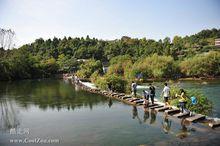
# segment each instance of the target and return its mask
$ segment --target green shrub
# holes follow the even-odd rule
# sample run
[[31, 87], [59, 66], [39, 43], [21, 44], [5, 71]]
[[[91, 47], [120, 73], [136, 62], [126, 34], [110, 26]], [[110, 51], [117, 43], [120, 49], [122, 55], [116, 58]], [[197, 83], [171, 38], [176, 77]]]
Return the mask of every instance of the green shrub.
[[90, 77], [91, 82], [96, 82], [97, 79], [100, 78], [100, 75], [98, 71], [95, 71]]
[[95, 85], [104, 90], [107, 90], [108, 88], [108, 86], [105, 78], [100, 76], [95, 80], [92, 82], [96, 84]]
[[149, 78], [164, 78], [171, 77], [175, 74], [173, 73], [179, 70], [177, 70], [177, 66], [174, 62], [173, 58], [170, 56], [160, 56], [156, 54], [153, 55], [149, 57], [143, 58], [134, 63], [134, 64], [130, 72], [130, 77], [134, 79], [135, 78], [137, 74], [142, 73], [144, 79]]
[[[212, 105], [213, 105], [211, 101], [203, 94], [198, 90], [185, 90], [186, 92], [186, 96], [188, 97], [187, 100], [186, 108], [190, 110], [190, 111], [194, 111], [194, 112], [206, 115], [210, 114], [212, 111], [212, 107], [213, 109]], [[176, 86], [171, 86], [171, 98], [170, 102], [171, 100], [171, 105], [177, 106], [179, 103], [179, 98], [175, 97], [176, 93], [181, 94], [179, 93], [180, 91], [180, 87]], [[189, 98], [193, 96], [195, 96], [197, 99], [197, 104], [193, 105], [191, 103], [191, 99]]]
[[100, 76], [96, 76], [96, 73], [94, 73], [93, 78], [93, 82], [100, 88], [106, 90], [108, 90], [108, 87], [111, 86], [111, 89], [116, 92], [124, 92], [126, 91], [127, 81], [125, 80], [121, 77], [113, 74], [111, 75]]
[[186, 59], [180, 63], [180, 69], [182, 73], [186, 76], [191, 77], [199, 77], [203, 76], [204, 77], [215, 76], [220, 75], [220, 52], [212, 51], [209, 52], [204, 54], [199, 55]]
[[57, 73], [59, 67], [58, 64], [57, 64], [55, 59], [53, 58], [48, 58], [50, 59], [45, 60], [47, 61], [41, 62], [41, 65], [46, 74], [49, 75]]
[[127, 76], [126, 72], [129, 72], [133, 64], [132, 61], [131, 57], [128, 55], [125, 55], [121, 56], [113, 57], [110, 61], [110, 66], [109, 66], [107, 74], [109, 75], [113, 74], [121, 76], [125, 78], [127, 78]]
[[78, 77], [83, 78], [88, 78], [86, 79], [90, 78], [90, 77], [95, 71], [99, 71], [97, 72], [100, 73], [102, 72], [102, 65], [100, 61], [99, 60], [97, 61], [93, 59], [89, 60], [84, 63], [80, 65], [80, 69], [76, 72], [78, 73], [76, 73]]
[[111, 85], [112, 90], [118, 92], [125, 92], [126, 90], [127, 81], [125, 80], [121, 77], [113, 74], [114, 75], [107, 75], [106, 79], [106, 83]]

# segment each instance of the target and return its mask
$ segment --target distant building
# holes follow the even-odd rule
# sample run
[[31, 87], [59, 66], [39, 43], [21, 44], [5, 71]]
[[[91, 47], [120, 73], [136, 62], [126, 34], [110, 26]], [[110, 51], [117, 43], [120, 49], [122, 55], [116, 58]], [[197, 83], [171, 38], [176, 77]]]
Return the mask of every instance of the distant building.
[[109, 64], [108, 62], [103, 62], [102, 64], [103, 68], [102, 66], [103, 72], [104, 74], [107, 73]]
[[77, 59], [77, 62], [84, 62], [88, 61], [88, 59]]
[[106, 72], [107, 74], [108, 68], [107, 66], [103, 66], [103, 71], [104, 75]]
[[215, 40], [215, 46], [216, 46], [220, 47], [220, 38], [216, 39]]

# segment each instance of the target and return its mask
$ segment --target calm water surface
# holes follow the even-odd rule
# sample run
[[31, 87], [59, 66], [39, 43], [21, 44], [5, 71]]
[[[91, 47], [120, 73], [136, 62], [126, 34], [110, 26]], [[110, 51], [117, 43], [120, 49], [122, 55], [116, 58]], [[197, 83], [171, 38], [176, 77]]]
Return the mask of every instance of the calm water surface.
[[[66, 81], [58, 80], [29, 80], [31, 81], [0, 82], [0, 146], [27, 145], [39, 145], [33, 143], [12, 143], [12, 140], [29, 140], [39, 138], [49, 140], [59, 140], [59, 143], [46, 144], [42, 143], [40, 145], [60, 145], [67, 146], [74, 145], [96, 145], [100, 146], [113, 145], [117, 145], [121, 146], [126, 145], [198, 145], [219, 145], [220, 130], [207, 128], [207, 126], [200, 124], [192, 124], [170, 117], [165, 117], [162, 113], [158, 113], [154, 111], [144, 111], [142, 107], [133, 107], [103, 96], [86, 92], [73, 85]], [[220, 115], [219, 112], [220, 101], [218, 92], [220, 91], [220, 82], [214, 83], [203, 84], [192, 82], [179, 83], [186, 88], [199, 88], [215, 102], [215, 115]]]

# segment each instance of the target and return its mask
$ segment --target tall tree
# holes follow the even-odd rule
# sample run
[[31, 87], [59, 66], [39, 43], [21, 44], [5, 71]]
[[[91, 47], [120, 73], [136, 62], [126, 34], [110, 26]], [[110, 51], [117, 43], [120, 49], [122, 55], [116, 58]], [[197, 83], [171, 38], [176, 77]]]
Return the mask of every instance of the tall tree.
[[10, 48], [14, 47], [14, 42], [15, 32], [13, 30], [9, 29], [8, 30], [0, 28], [0, 48], [2, 48], [6, 50], [7, 49], [12, 49]]

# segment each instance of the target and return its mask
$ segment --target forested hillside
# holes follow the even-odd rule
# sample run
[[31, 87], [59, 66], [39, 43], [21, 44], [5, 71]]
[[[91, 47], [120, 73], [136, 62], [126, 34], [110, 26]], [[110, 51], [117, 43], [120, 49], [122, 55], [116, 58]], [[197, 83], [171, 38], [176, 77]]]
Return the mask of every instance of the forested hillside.
[[[146, 63], [150, 64], [151, 59], [159, 59], [154, 55], [161, 56], [168, 56], [161, 59], [168, 59], [168, 62], [178, 67], [173, 70], [165, 71], [166, 73], [165, 77], [169, 77], [171, 73], [175, 72], [179, 75], [184, 76], [214, 76], [219, 75], [219, 53], [220, 48], [214, 47], [214, 41], [216, 38], [220, 38], [220, 29], [212, 29], [210, 30], [204, 30], [194, 35], [182, 37], [176, 36], [171, 40], [168, 36], [162, 40], [157, 41], [145, 38], [139, 39], [124, 36], [120, 39], [114, 40], [99, 40], [95, 38], [91, 38], [88, 36], [85, 38], [77, 38], [65, 37], [62, 39], [56, 38], [45, 40], [41, 38], [37, 39], [33, 43], [24, 45], [20, 48], [7, 50], [0, 48], [0, 80], [24, 79], [29, 78], [37, 78], [48, 77], [52, 74], [60, 72], [68, 72], [72, 69], [79, 69], [82, 62], [77, 61], [77, 59], [92, 59], [96, 61], [99, 60], [101, 63], [110, 61], [114, 57], [121, 55], [126, 55], [130, 56], [132, 64], [136, 63], [137, 67], [133, 67], [137, 73], [143, 67], [141, 62], [145, 59], [145, 63], [146, 69], [150, 67]], [[213, 55], [218, 57], [214, 59], [214, 63], [209, 61], [209, 64], [204, 65], [202, 64], [198, 67], [210, 67], [213, 71], [208, 71], [211, 73], [203, 73], [204, 70], [195, 73], [190, 70], [194, 67], [188, 66], [191, 62], [190, 60], [200, 63], [201, 59], [204, 62], [208, 61]], [[162, 72], [153, 76], [154, 71], [145, 71], [146, 77], [164, 77]], [[200, 57], [203, 53], [212, 51], [210, 57]], [[158, 65], [152, 64], [154, 66]], [[153, 58], [146, 58], [151, 57]]]

